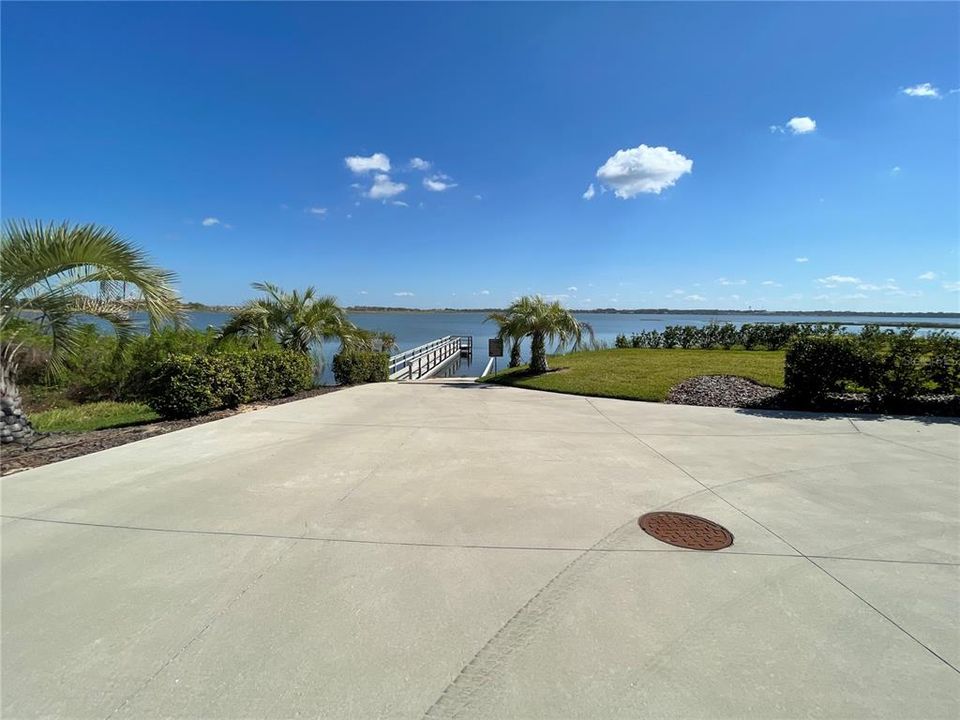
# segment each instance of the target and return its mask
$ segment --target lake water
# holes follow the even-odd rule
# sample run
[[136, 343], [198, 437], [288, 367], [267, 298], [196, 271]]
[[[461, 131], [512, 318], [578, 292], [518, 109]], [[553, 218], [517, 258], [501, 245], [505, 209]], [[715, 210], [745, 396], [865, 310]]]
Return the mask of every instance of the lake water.
[[[487, 313], [477, 312], [358, 312], [351, 314], [351, 319], [362, 328], [389, 332], [395, 335], [400, 350], [406, 350], [447, 335], [471, 335], [474, 339], [474, 353], [471, 359], [463, 358], [457, 366], [449, 369], [447, 375], [474, 376], [481, 374], [488, 361], [487, 339], [496, 335], [496, 324], [484, 321]], [[951, 323], [955, 332], [960, 332], [960, 318], [938, 318], [932, 321], [928, 318], [900, 316], [896, 318], [869, 316], [830, 317], [777, 315], [722, 315], [586, 313], [577, 316], [592, 326], [597, 340], [613, 346], [616, 336], [621, 333], [626, 335], [643, 330], [663, 330], [665, 326], [686, 324], [701, 326], [711, 322], [740, 324], [752, 322], [839, 322], [854, 332], [859, 325], [870, 323], [881, 325], [892, 322], [930, 323]], [[192, 326], [199, 329], [222, 326], [229, 316], [223, 312], [190, 312], [189, 321]], [[324, 359], [323, 383], [332, 383], [331, 360], [338, 348], [336, 342], [325, 344], [322, 354]], [[524, 356], [529, 349], [524, 345]], [[507, 359], [501, 359], [501, 367]]]

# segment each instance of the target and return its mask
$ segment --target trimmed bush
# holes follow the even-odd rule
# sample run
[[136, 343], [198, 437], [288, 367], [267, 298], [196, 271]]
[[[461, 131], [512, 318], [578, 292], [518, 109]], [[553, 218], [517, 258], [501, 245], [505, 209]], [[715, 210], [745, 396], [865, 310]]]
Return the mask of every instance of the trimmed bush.
[[812, 336], [829, 337], [846, 334], [838, 323], [746, 323], [738, 328], [732, 323], [721, 324], [711, 322], [704, 326], [684, 325], [667, 325], [661, 333], [656, 330], [634, 332], [629, 339], [623, 333], [617, 336], [617, 347], [650, 348], [693, 348], [708, 349], [721, 348], [729, 350], [739, 346], [749, 350], [782, 350], [795, 338]]
[[145, 401], [156, 412], [166, 418], [187, 418], [253, 401], [285, 397], [312, 386], [312, 363], [308, 357], [291, 351], [271, 350], [213, 354], [175, 354], [155, 364], [153, 374], [145, 389]]
[[929, 357], [926, 367], [926, 373], [928, 380], [939, 392], [947, 394], [960, 394], [960, 339], [945, 331], [938, 331], [929, 335], [924, 338]]
[[313, 363], [309, 357], [296, 352], [277, 350], [251, 353], [254, 390], [251, 400], [271, 399], [288, 396], [310, 388], [313, 384]]
[[866, 326], [860, 335], [798, 336], [788, 348], [785, 361], [785, 387], [787, 392], [801, 402], [815, 403], [830, 393], [842, 392], [850, 386], [867, 392], [871, 405], [878, 410], [902, 410], [920, 395], [935, 393], [956, 395], [960, 387], [960, 338], [941, 333], [925, 337], [917, 337], [914, 330], [884, 331], [875, 326]]
[[203, 414], [223, 406], [223, 399], [219, 392], [223, 385], [217, 379], [221, 372], [226, 372], [218, 358], [200, 355], [172, 355], [166, 360], [159, 363], [155, 368], [156, 374], [151, 380], [146, 392], [147, 405], [164, 418], [187, 418]]
[[337, 383], [343, 385], [352, 385], [366, 383], [387, 381], [389, 377], [389, 355], [385, 353], [368, 351], [345, 351], [334, 356], [333, 360], [332, 369]]
[[821, 337], [812, 336], [796, 339], [787, 350], [785, 361], [785, 390], [799, 401], [816, 401], [831, 392], [841, 392], [846, 388], [846, 383], [857, 375], [858, 361], [857, 349], [853, 338], [848, 336], [832, 337]]

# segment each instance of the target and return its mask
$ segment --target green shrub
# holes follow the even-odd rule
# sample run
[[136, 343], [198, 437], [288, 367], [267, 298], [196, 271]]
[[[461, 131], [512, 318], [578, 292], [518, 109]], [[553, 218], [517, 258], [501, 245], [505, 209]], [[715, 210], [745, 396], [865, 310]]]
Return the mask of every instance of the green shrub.
[[251, 354], [254, 389], [251, 400], [259, 400], [285, 397], [310, 388], [313, 384], [313, 363], [309, 357], [292, 351], [276, 350], [272, 351], [259, 351]]
[[697, 327], [688, 325], [686, 326], [680, 326], [678, 333], [678, 343], [682, 349], [686, 349], [694, 347], [698, 344], [700, 338], [700, 334]]
[[389, 356], [385, 353], [366, 351], [345, 351], [334, 356], [332, 369], [337, 383], [343, 385], [352, 385], [364, 383], [388, 381], [389, 377]]
[[926, 350], [929, 354], [929, 359], [926, 365], [926, 378], [932, 384], [935, 391], [947, 394], [960, 394], [960, 338], [944, 331], [940, 331], [925, 337]]
[[223, 406], [222, 388], [231, 384], [218, 381], [220, 374], [228, 372], [216, 357], [201, 355], [173, 355], [159, 362], [144, 394], [148, 405], [161, 416], [167, 418], [187, 418], [207, 413]]
[[815, 401], [832, 392], [843, 392], [847, 382], [858, 375], [858, 354], [854, 338], [848, 336], [828, 337], [809, 336], [796, 338], [787, 349], [785, 360], [785, 391], [800, 401]]
[[[616, 336], [615, 341], [615, 347], [621, 349], [628, 348], [628, 341], [625, 335], [621, 333]], [[634, 335], [633, 338], [637, 338], [637, 335]], [[636, 347], [636, 345], [633, 346]]]
[[676, 347], [679, 343], [679, 334], [680, 336], [679, 326], [666, 326], [661, 337], [661, 343], [663, 348], [671, 348]]
[[827, 394], [842, 391], [850, 384], [866, 391], [871, 404], [877, 410], [901, 410], [909, 407], [915, 397], [929, 393], [956, 394], [960, 388], [960, 339], [947, 333], [936, 333], [927, 337], [917, 337], [914, 329], [884, 331], [875, 326], [865, 326], [860, 335], [824, 334], [802, 334], [795, 338], [788, 349], [785, 362], [785, 385], [787, 392], [801, 401], [815, 402]]
[[209, 353], [213, 340], [213, 334], [209, 332], [166, 328], [132, 339], [124, 352], [124, 362], [125, 372], [120, 380], [121, 385], [120, 394], [126, 399], [146, 399], [146, 390], [159, 365], [174, 355], [204, 355]]
[[166, 418], [187, 418], [253, 401], [284, 397], [309, 388], [312, 383], [312, 364], [309, 358], [301, 354], [283, 350], [268, 350], [212, 354], [172, 355], [154, 365], [154, 373], [147, 384], [144, 393], [147, 404], [156, 412]]

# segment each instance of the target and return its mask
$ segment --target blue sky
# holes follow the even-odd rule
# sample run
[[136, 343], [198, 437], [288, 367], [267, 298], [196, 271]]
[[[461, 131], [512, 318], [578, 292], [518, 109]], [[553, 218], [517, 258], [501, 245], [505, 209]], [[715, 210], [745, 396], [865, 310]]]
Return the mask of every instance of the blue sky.
[[290, 287], [314, 284], [349, 304], [475, 307], [504, 305], [517, 294], [540, 291], [575, 307], [630, 307], [900, 310], [958, 310], [960, 215], [958, 4], [469, 4], [5, 3], [2, 9], [2, 215], [92, 221], [113, 226], [179, 274], [185, 299], [231, 304], [251, 296], [250, 281], [269, 280]]

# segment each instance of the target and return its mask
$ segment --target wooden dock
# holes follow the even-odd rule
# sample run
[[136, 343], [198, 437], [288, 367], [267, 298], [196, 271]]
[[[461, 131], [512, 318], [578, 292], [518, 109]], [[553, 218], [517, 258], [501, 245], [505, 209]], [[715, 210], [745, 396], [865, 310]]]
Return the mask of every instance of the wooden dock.
[[472, 356], [473, 348], [473, 336], [446, 336], [392, 356], [389, 363], [389, 379], [394, 380], [423, 380], [434, 376], [459, 358]]

